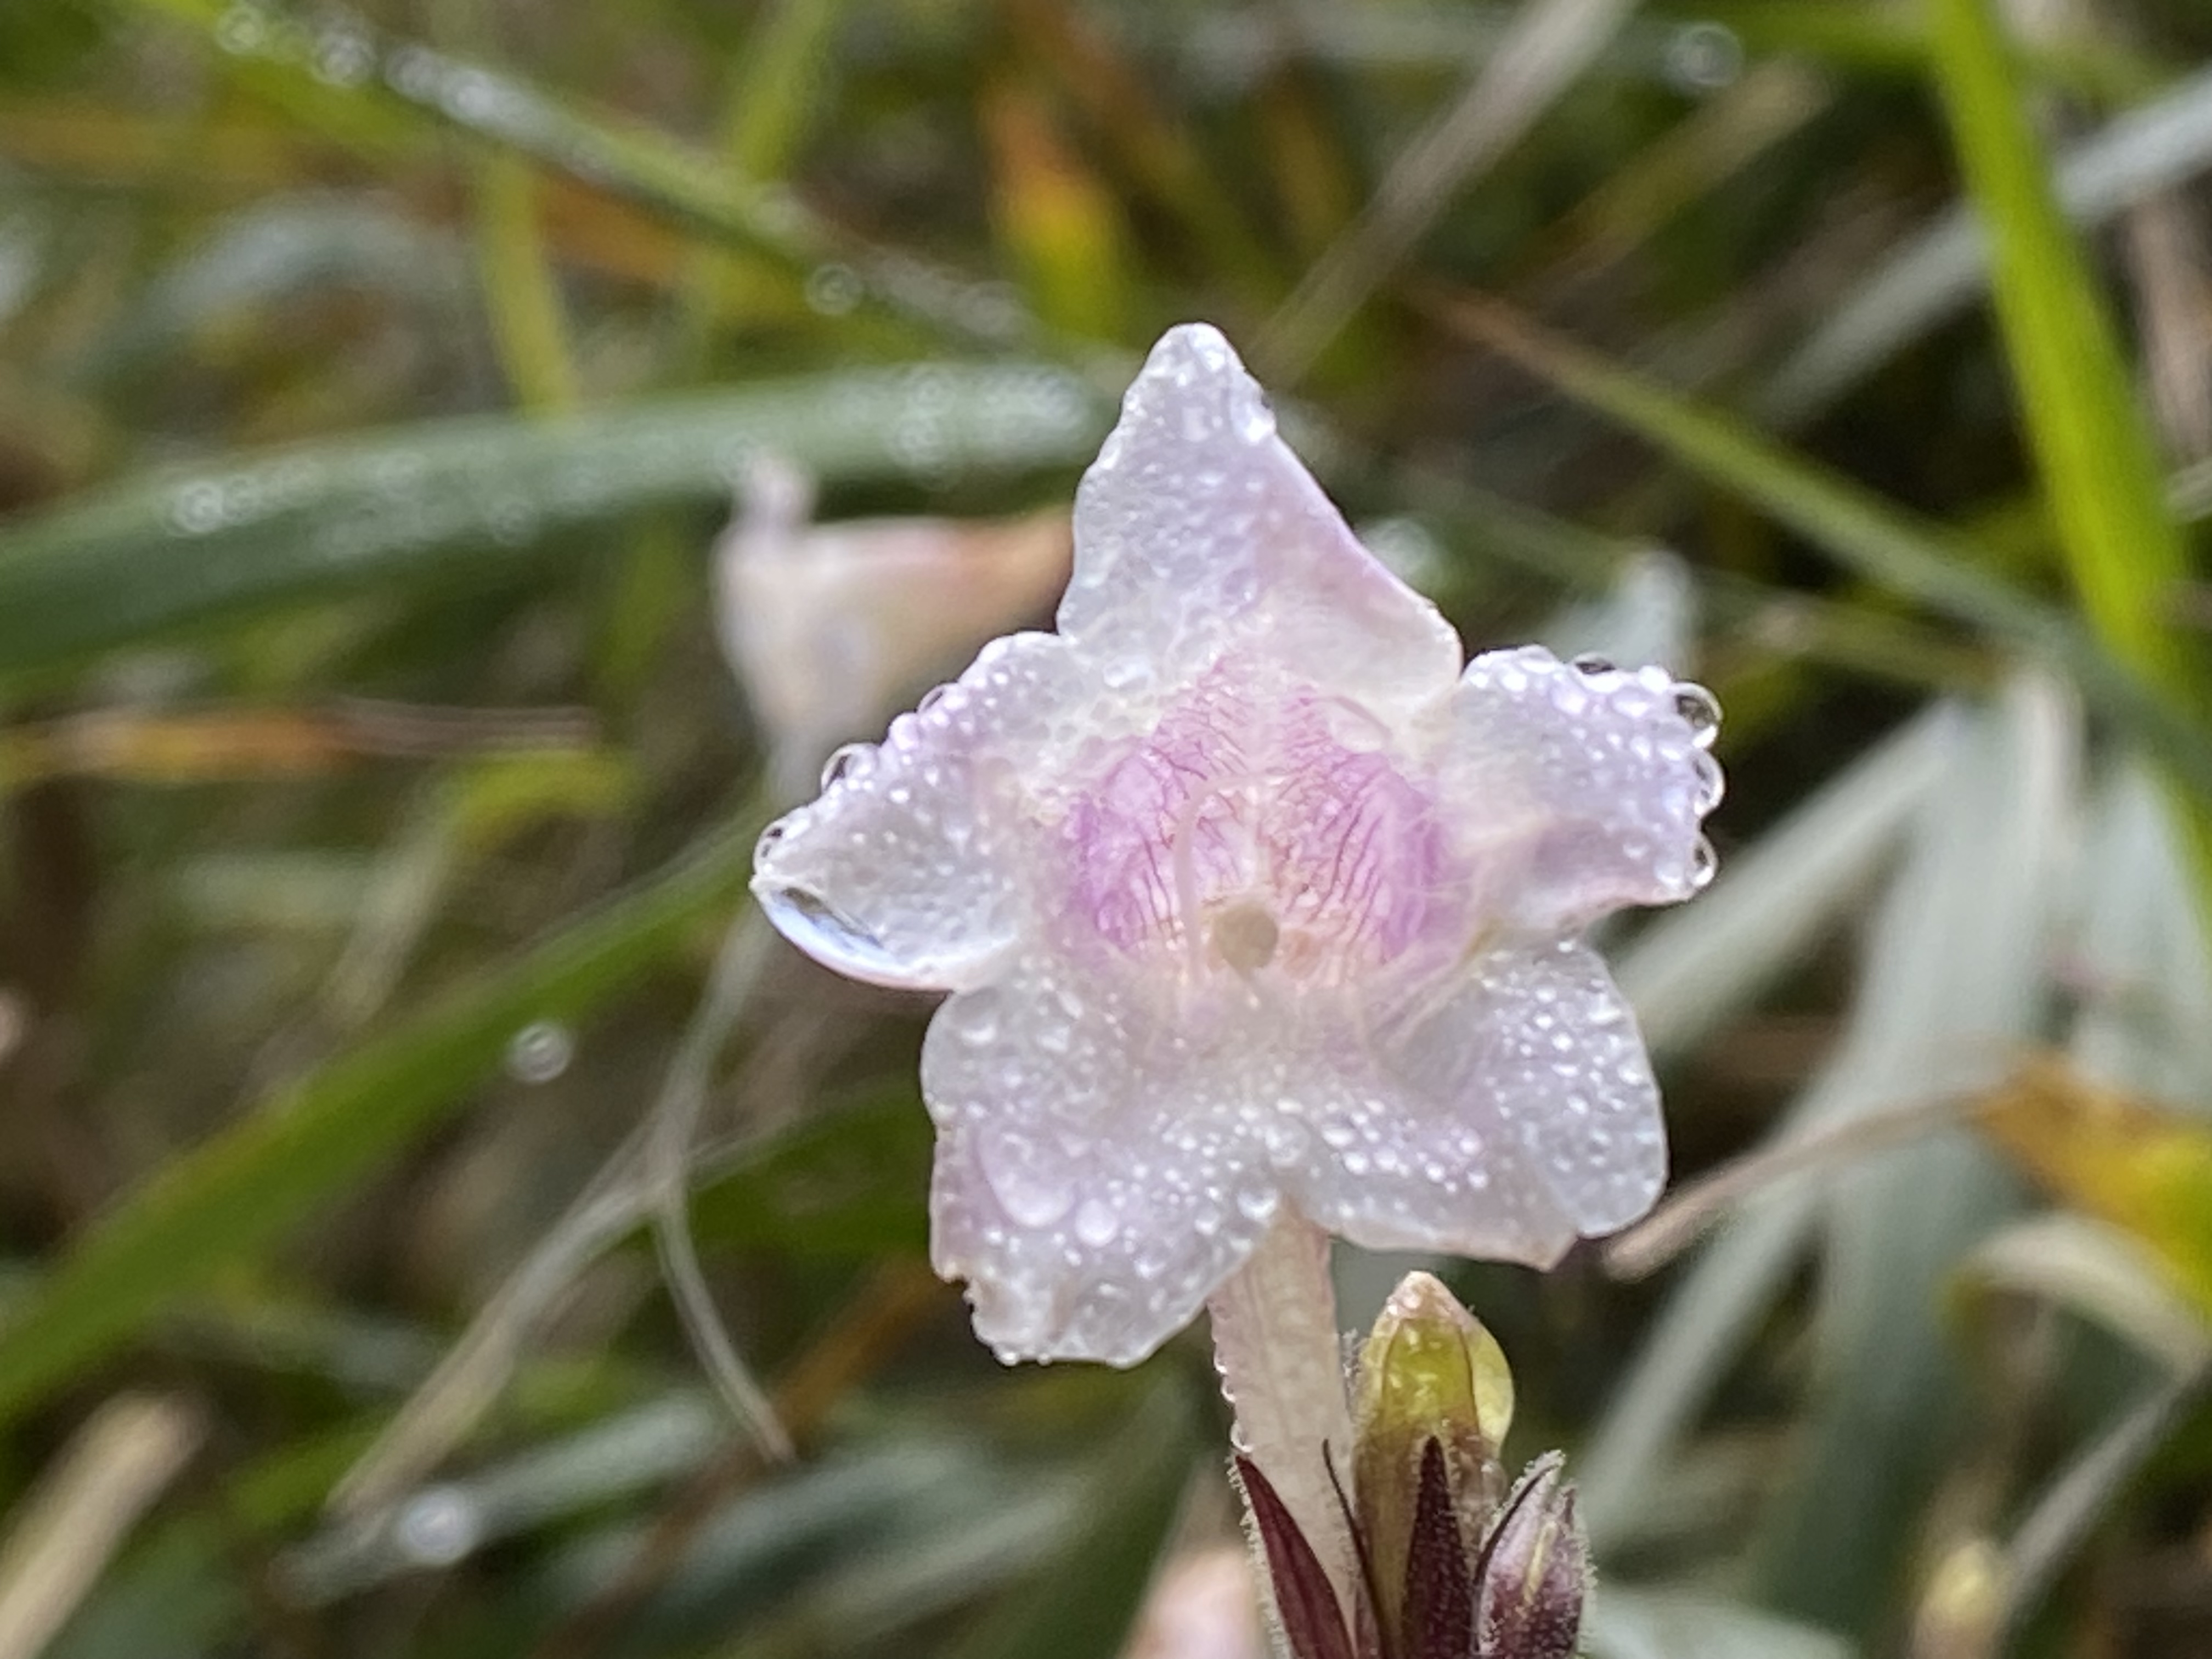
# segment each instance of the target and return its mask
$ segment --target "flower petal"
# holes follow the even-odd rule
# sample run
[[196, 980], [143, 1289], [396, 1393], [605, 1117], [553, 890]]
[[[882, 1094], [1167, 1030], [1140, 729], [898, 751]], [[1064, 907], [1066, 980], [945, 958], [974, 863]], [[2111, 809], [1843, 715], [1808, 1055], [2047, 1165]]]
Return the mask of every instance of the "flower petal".
[[1711, 878], [1712, 860], [1699, 821], [1721, 799], [1721, 774], [1708, 750], [1717, 720], [1710, 695], [1652, 667], [1629, 673], [1604, 666], [1565, 665], [1540, 647], [1483, 653], [1469, 664], [1452, 696], [1450, 732], [1440, 754], [1439, 787], [1465, 830], [1463, 850], [1476, 871], [1490, 910], [1522, 933], [1568, 933], [1624, 905], [1668, 903], [1689, 897]]
[[1492, 951], [1476, 962], [1474, 980], [1460, 994], [1406, 1037], [1394, 1057], [1406, 1074], [1464, 1101], [1475, 1095], [1492, 1103], [1530, 1172], [1580, 1235], [1592, 1237], [1615, 1231], [1645, 1213], [1666, 1182], [1667, 1147], [1657, 1087], [1635, 1018], [1599, 955], [1577, 941]]
[[1470, 979], [1452, 996], [1374, 1038], [1364, 1078], [1351, 1066], [1318, 1097], [1320, 1136], [1329, 1152], [1290, 1182], [1291, 1197], [1315, 1221], [1366, 1247], [1416, 1249], [1550, 1267], [1577, 1237], [1614, 1231], [1648, 1210], [1664, 1182], [1667, 1155], [1656, 1087], [1632, 1016], [1596, 954], [1577, 942], [1492, 951], [1478, 959]]
[[976, 1333], [1006, 1358], [1090, 1358], [1127, 1366], [1143, 1359], [1194, 1316], [1207, 1296], [1249, 1255], [1279, 1203], [1262, 1142], [1245, 1127], [1228, 1092], [1242, 1088], [1235, 1067], [1182, 1066], [1177, 1035], [1151, 1027], [1146, 1011], [1092, 983], [1073, 986], [1031, 963], [998, 985], [953, 997], [933, 1018], [923, 1050], [922, 1089], [939, 1131], [932, 1196], [933, 1261], [942, 1276], [968, 1279]]
[[957, 989], [987, 981], [1006, 961], [1032, 918], [1031, 883], [1042, 853], [1028, 811], [1027, 784], [1039, 753], [1057, 740], [1062, 715], [1091, 695], [1066, 641], [1030, 633], [994, 641], [956, 683], [930, 694], [915, 712], [897, 717], [881, 745], [850, 745], [830, 758], [820, 798], [769, 826], [757, 850], [753, 890], [769, 916], [788, 939], [829, 967], [862, 981], [902, 988]]
[[1431, 697], [1449, 684], [1462, 663], [1461, 645], [1448, 623], [1364, 548], [1302, 464], [1279, 438], [1262, 393], [1218, 330], [1189, 324], [1165, 334], [1127, 392], [1121, 419], [1078, 491], [1075, 569], [1058, 617], [1060, 629], [1099, 653], [1109, 677], [1179, 677], [1203, 669], [1233, 630], [1261, 641], [1275, 659], [1294, 664], [1319, 685], [1384, 702]]
[[1579, 1236], [1516, 1137], [1505, 1103], [1492, 1095], [1481, 1059], [1486, 1035], [1455, 1002], [1425, 1024], [1395, 1051], [1379, 1056], [1367, 1051], [1335, 1068], [1310, 1066], [1298, 1085], [1298, 1126], [1310, 1125], [1313, 1141], [1283, 1176], [1291, 1202], [1316, 1224], [1367, 1249], [1435, 1251], [1548, 1267]]

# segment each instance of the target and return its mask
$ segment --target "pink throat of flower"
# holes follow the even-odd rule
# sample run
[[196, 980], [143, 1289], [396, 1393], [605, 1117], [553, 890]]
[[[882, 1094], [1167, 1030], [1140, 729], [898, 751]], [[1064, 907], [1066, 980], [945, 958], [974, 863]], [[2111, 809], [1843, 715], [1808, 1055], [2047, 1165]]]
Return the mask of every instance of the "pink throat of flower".
[[1065, 820], [1079, 923], [1126, 957], [1190, 981], [1229, 975], [1248, 981], [1278, 974], [1296, 984], [1334, 985], [1397, 963], [1458, 909], [1443, 840], [1429, 799], [1386, 745], [1383, 730], [1362, 712], [1308, 686], [1261, 687], [1223, 664], [1173, 702], [1152, 730], [1111, 755]]

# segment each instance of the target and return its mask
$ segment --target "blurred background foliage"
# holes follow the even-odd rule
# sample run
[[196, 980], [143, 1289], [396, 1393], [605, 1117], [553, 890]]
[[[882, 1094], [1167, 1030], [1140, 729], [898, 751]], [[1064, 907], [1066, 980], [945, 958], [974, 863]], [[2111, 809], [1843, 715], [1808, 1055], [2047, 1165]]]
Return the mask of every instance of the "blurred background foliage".
[[[1157, 0], [4, 1], [0, 29], [0, 1655], [1250, 1656], [1208, 1357], [1193, 1335], [1136, 1372], [996, 1368], [927, 1267], [918, 1006], [815, 972], [744, 917], [750, 837], [798, 778], [1048, 596], [1069, 493], [1142, 349], [1168, 323], [1206, 317], [1240, 343], [1338, 498], [1476, 644], [1529, 638], [1696, 672], [1729, 708], [1720, 881], [1612, 942], [1666, 1073], [1680, 1195], [1655, 1224], [1551, 1273], [1451, 1268], [1519, 1370], [1519, 1454], [1569, 1447], [1606, 1574], [1589, 1641], [1600, 1657], [2212, 1654], [2212, 610], [2192, 549], [2212, 500], [2212, 18], [2197, 0]], [[1366, 1319], [1397, 1265], [1346, 1259], [1346, 1320]]]

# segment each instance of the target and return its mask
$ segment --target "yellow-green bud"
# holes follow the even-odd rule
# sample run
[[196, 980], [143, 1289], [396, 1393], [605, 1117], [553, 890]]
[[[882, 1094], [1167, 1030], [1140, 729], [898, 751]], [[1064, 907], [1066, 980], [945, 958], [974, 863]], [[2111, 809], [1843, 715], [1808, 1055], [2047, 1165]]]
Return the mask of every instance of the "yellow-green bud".
[[1504, 1486], [1498, 1453], [1513, 1412], [1513, 1386], [1510, 1368], [1495, 1339], [1436, 1278], [1423, 1272], [1407, 1274], [1389, 1300], [1360, 1352], [1354, 1401], [1353, 1488], [1358, 1527], [1367, 1546], [1379, 1616], [1394, 1634], [1402, 1629], [1407, 1570], [1427, 1446], [1434, 1441], [1441, 1453], [1445, 1482], [1461, 1536], [1470, 1552], [1485, 1534]]

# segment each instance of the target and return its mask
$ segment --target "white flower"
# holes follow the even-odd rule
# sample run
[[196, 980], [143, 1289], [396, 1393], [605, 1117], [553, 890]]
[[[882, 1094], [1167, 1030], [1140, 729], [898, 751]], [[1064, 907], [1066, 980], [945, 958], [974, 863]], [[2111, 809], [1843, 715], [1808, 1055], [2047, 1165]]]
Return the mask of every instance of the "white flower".
[[1656, 670], [1577, 669], [1534, 647], [1485, 653], [1466, 666], [1451, 627], [1364, 550], [1277, 433], [1261, 392], [1217, 331], [1188, 325], [1159, 342], [1077, 498], [1075, 568], [1053, 633], [1004, 637], [869, 747], [833, 757], [821, 795], [763, 837], [754, 890], [785, 934], [829, 966], [878, 984], [954, 992], [931, 1023], [921, 1087], [939, 1132], [932, 1199], [935, 1266], [968, 1281], [977, 1332], [1004, 1356], [1138, 1361], [1177, 1329], [1247, 1257], [1285, 1205], [1355, 1243], [1550, 1264], [1578, 1237], [1616, 1229], [1644, 1212], [1664, 1182], [1665, 1149], [1656, 1088], [1634, 1018], [1581, 931], [1616, 908], [1686, 898], [1711, 872], [1698, 822], [1720, 796], [1711, 699]]

